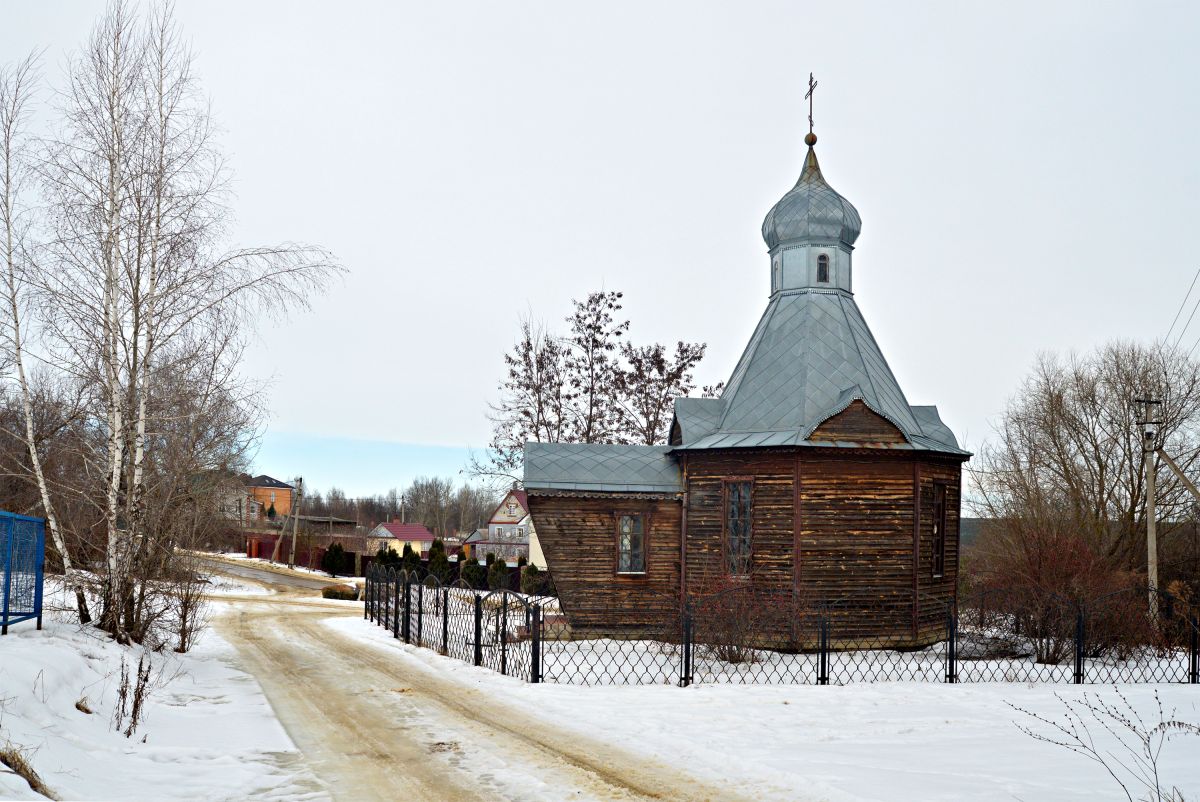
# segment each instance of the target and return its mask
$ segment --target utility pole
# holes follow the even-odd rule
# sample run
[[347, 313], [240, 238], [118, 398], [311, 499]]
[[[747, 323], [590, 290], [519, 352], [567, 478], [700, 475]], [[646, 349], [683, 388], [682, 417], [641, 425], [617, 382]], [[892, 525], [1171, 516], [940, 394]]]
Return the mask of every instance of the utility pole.
[[292, 514], [293, 531], [288, 566], [290, 568], [295, 568], [295, 558], [298, 530], [298, 523], [302, 497], [303, 499], [303, 481], [302, 477], [297, 477], [296, 482], [295, 497], [293, 505]]
[[1147, 570], [1151, 619], [1156, 623], [1158, 616], [1158, 563], [1156, 521], [1156, 484], [1155, 461], [1157, 454], [1157, 426], [1161, 425], [1161, 421], [1155, 420], [1152, 413], [1163, 402], [1149, 398], [1138, 398], [1134, 401], [1143, 405], [1143, 414], [1140, 423], [1143, 428], [1143, 443], [1144, 471], [1146, 479], [1147, 560]]

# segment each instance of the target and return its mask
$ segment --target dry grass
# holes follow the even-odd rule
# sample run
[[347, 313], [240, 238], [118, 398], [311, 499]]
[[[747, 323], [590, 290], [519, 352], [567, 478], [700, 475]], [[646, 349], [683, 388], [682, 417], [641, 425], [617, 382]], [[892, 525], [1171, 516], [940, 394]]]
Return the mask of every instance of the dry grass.
[[94, 711], [90, 708], [87, 697], [82, 697], [75, 702], [75, 708], [81, 712], [88, 714], [93, 714]]
[[33, 791], [49, 799], [57, 799], [31, 766], [29, 760], [29, 750], [18, 747], [8, 741], [0, 750], [0, 763], [7, 767], [25, 780]]
[[344, 585], [332, 585], [322, 588], [322, 597], [328, 599], [347, 600], [353, 601], [357, 600], [358, 592], [356, 588]]

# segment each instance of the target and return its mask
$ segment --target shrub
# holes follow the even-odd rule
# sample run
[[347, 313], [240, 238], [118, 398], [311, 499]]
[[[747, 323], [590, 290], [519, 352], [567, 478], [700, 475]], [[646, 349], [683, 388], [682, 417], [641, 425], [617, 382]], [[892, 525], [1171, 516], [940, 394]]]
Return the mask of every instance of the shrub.
[[487, 585], [490, 590], [503, 590], [508, 588], [509, 584], [509, 571], [506, 561], [497, 559], [490, 564], [487, 570]]
[[349, 559], [342, 545], [335, 542], [326, 549], [321, 559], [321, 569], [335, 577], [346, 572], [347, 566]]
[[488, 568], [489, 568], [495, 563], [496, 559], [496, 554], [493, 552], [489, 552], [486, 554], [485, 563]]
[[401, 562], [402, 568], [411, 574], [415, 574], [421, 568], [422, 562], [419, 555], [412, 548], [407, 542], [404, 547]]
[[517, 564], [518, 568], [522, 568], [528, 564], [528, 558], [524, 555], [520, 555], [518, 558], [518, 562]]
[[445, 583], [448, 581], [451, 574], [451, 570], [448, 558], [443, 550], [435, 552], [431, 550], [431, 554], [428, 568], [429, 574], [437, 578], [440, 582]]
[[346, 600], [352, 601], [357, 600], [358, 592], [356, 588], [345, 585], [327, 585], [322, 590], [322, 597], [327, 599]]
[[401, 558], [396, 552], [390, 549], [385, 546], [381, 546], [375, 557], [375, 564], [381, 567], [398, 567], [401, 563]]
[[521, 591], [528, 595], [542, 595], [541, 591], [544, 583], [543, 575], [536, 565], [528, 565], [523, 568], [521, 576]]
[[478, 563], [477, 560], [469, 559], [462, 564], [460, 571], [460, 578], [471, 587], [475, 589], [483, 589], [487, 587], [488, 569]]

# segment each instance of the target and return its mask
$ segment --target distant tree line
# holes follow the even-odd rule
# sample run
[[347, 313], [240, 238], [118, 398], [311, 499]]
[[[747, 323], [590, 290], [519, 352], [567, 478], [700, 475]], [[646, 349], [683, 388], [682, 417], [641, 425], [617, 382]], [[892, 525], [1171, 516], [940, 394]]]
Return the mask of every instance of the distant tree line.
[[469, 532], [484, 526], [500, 500], [495, 493], [479, 486], [465, 483], [457, 486], [451, 478], [418, 477], [404, 490], [392, 489], [383, 494], [353, 498], [335, 487], [322, 494], [319, 490], [305, 495], [302, 505], [303, 515], [332, 516], [356, 521], [367, 529], [374, 528], [377, 524], [401, 519], [402, 507], [404, 520], [411, 523], [421, 523], [437, 536], [451, 536], [457, 532]]

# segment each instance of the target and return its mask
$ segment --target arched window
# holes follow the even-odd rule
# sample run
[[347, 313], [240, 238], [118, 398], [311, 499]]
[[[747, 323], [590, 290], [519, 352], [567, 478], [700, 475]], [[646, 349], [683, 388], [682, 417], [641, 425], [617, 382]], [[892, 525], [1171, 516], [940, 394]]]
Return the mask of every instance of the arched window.
[[829, 257], [825, 254], [819, 254], [817, 261], [817, 281], [820, 283], [829, 283]]

